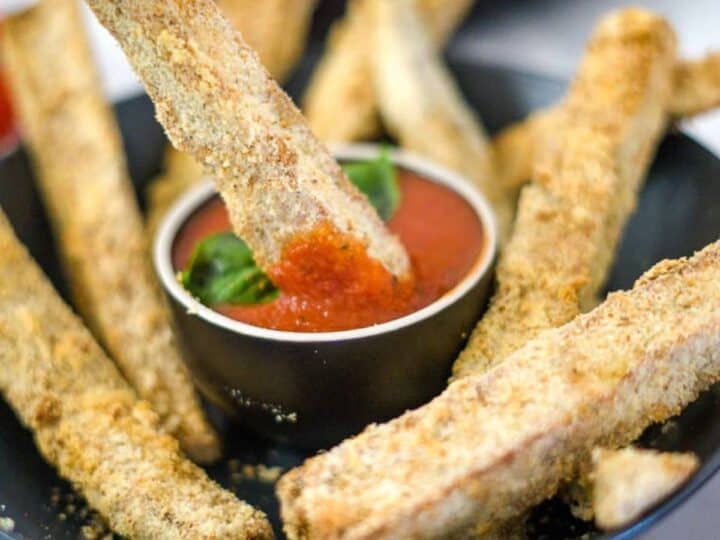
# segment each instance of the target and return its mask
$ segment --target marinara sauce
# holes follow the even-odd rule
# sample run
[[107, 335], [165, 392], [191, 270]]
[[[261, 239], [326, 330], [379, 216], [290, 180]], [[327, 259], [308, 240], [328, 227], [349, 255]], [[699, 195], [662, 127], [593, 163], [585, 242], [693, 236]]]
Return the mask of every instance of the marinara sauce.
[[[257, 326], [281, 330], [308, 332], [335, 331], [364, 327], [392, 320], [427, 306], [458, 284], [477, 262], [484, 247], [484, 232], [480, 221], [472, 207], [458, 194], [451, 189], [421, 177], [411, 171], [398, 168], [398, 179], [402, 197], [399, 207], [388, 223], [389, 229], [399, 237], [410, 256], [413, 273], [412, 280], [398, 281], [377, 261], [368, 257], [363, 246], [350, 244], [329, 225], [322, 225], [307, 235], [300, 235], [284, 250], [281, 262], [269, 271], [269, 276], [280, 290], [279, 298], [268, 303], [249, 305], [217, 305], [212, 308], [231, 318]], [[184, 270], [196, 245], [209, 235], [232, 230], [228, 215], [223, 202], [217, 196], [197, 210], [181, 228], [173, 246], [173, 263], [176, 271]]]
[[[0, 155], [2, 155], [16, 145], [17, 141], [17, 136], [14, 127], [14, 121], [11, 106], [9, 91], [1, 70], [2, 66], [0, 64]], [[0, 39], [2, 36], [2, 28], [0, 25]]]

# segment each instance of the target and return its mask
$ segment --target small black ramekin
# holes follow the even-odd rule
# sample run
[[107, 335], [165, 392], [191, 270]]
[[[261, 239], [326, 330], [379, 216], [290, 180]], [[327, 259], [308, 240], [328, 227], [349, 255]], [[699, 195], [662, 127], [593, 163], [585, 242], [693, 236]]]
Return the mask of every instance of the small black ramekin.
[[[158, 230], [153, 252], [156, 269], [170, 300], [183, 341], [189, 350], [188, 363], [199, 389], [210, 400], [243, 424], [268, 437], [297, 446], [312, 448], [328, 447], [359, 431], [369, 423], [386, 420], [429, 400], [445, 388], [452, 362], [463, 345], [484, 307], [492, 276], [492, 268], [496, 253], [497, 231], [493, 214], [486, 200], [466, 179], [415, 156], [396, 150], [390, 155], [395, 164], [448, 187], [461, 195], [476, 211], [484, 227], [485, 247], [469, 274], [454, 288], [429, 306], [401, 318], [365, 328], [334, 332], [306, 333], [270, 330], [235, 321], [199, 303], [178, 282], [171, 262], [171, 250], [178, 231], [191, 215], [215, 194], [211, 180], [185, 193], [169, 211]], [[377, 156], [380, 147], [372, 145], [349, 145], [336, 148], [334, 154], [339, 161], [371, 159]]]

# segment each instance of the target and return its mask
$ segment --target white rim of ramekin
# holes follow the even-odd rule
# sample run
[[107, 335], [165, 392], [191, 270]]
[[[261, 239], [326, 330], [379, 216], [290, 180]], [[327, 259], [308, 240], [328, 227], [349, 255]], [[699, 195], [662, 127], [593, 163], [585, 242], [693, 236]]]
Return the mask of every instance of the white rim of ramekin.
[[[178, 282], [171, 258], [173, 244], [177, 233], [193, 212], [216, 193], [211, 179], [191, 188], [174, 203], [161, 221], [153, 246], [153, 257], [156, 270], [166, 291], [190, 313], [197, 316], [214, 325], [236, 333], [267, 340], [302, 343], [343, 341], [361, 339], [394, 331], [406, 327], [433, 316], [459, 300], [477, 284], [491, 268], [497, 249], [497, 226], [494, 214], [488, 201], [468, 179], [415, 154], [393, 148], [389, 153], [393, 163], [447, 187], [459, 194], [471, 205], [482, 223], [485, 239], [485, 245], [479, 258], [470, 271], [457, 285], [434, 302], [419, 310], [396, 319], [371, 326], [348, 330], [325, 332], [300, 332], [276, 330], [255, 326], [232, 319], [200, 303]], [[331, 146], [332, 153], [339, 161], [349, 161], [371, 159], [377, 156], [381, 146], [374, 144], [345, 144]]]

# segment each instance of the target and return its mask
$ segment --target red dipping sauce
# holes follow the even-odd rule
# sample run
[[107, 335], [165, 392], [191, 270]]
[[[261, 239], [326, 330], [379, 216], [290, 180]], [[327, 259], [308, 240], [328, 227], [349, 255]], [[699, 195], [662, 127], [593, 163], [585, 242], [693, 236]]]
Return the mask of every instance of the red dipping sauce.
[[[13, 115], [10, 100], [9, 90], [0, 69], [0, 155], [2, 155], [17, 144], [17, 135], [15, 131]], [[0, 29], [0, 38], [1, 36], [1, 27]]]
[[[449, 291], [463, 279], [478, 261], [485, 244], [483, 225], [471, 205], [460, 195], [449, 188], [421, 177], [411, 171], [398, 168], [398, 179], [402, 196], [400, 205], [388, 224], [389, 229], [399, 237], [410, 256], [413, 273], [412, 281], [398, 282], [377, 262], [368, 258], [362, 246], [342, 245], [342, 259], [332, 254], [340, 252], [333, 230], [322, 231], [295, 243], [283, 254], [283, 261], [270, 271], [270, 277], [280, 289], [280, 296], [272, 302], [252, 305], [218, 305], [211, 308], [229, 317], [253, 325], [272, 329], [303, 332], [337, 331], [364, 327], [396, 319], [429, 305]], [[197, 210], [180, 229], [171, 251], [175, 271], [184, 271], [197, 244], [209, 235], [232, 230], [224, 203], [217, 196]]]

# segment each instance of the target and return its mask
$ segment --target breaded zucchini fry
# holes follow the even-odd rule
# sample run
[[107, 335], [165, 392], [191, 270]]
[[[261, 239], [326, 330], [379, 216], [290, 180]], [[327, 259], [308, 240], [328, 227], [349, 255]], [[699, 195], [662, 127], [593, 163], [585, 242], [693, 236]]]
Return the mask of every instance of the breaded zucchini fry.
[[675, 86], [670, 106], [670, 113], [677, 117], [685, 117], [699, 114], [720, 106], [720, 52], [715, 52], [697, 61], [691, 61], [681, 62], [675, 70]]
[[616, 529], [629, 525], [646, 511], [678, 489], [697, 469], [700, 464], [696, 455], [689, 453], [666, 453], [629, 447], [620, 450], [596, 449], [592, 453], [593, 469], [592, 475], [594, 483], [593, 504], [596, 523], [599, 528], [606, 530]]
[[388, 130], [398, 141], [400, 146], [430, 158], [469, 179], [479, 188], [492, 204], [499, 224], [502, 238], [507, 239], [512, 219], [512, 207], [506, 190], [498, 182], [491, 148], [484, 129], [472, 110], [465, 102], [451, 75], [444, 65], [414, 8], [414, 0], [369, 0], [372, 7], [376, 41], [373, 76], [381, 116]]
[[313, 459], [282, 477], [277, 488], [286, 530], [291, 539], [445, 538], [479, 522], [479, 527], [496, 525], [552, 495], [563, 481], [571, 480], [580, 466], [588, 461], [594, 446], [620, 447], [634, 440], [647, 426], [676, 414], [720, 377], [720, 242], [716, 242], [691, 258], [661, 262], [642, 277], [631, 291], [614, 293], [598, 308], [559, 328], [546, 331], [490, 371], [458, 380], [430, 403], [386, 424], [370, 426], [360, 435]]
[[585, 58], [565, 100], [553, 115], [552, 131], [544, 133], [540, 147], [536, 149], [533, 183], [521, 194], [513, 233], [500, 258], [497, 273], [497, 289], [486, 312], [454, 366], [453, 374], [455, 378], [487, 369], [505, 358], [543, 330], [564, 324], [592, 305], [606, 277], [624, 224], [635, 206], [637, 193], [665, 128], [675, 62], [675, 41], [673, 32], [663, 19], [643, 10], [628, 9], [611, 14], [602, 20], [590, 41]]
[[140, 396], [149, 401], [160, 416], [164, 428], [178, 438], [184, 450], [196, 461], [209, 462], [220, 456], [219, 441], [204, 416], [183, 361], [180, 348], [173, 333], [170, 314], [153, 273], [146, 250], [145, 233], [125, 165], [121, 141], [112, 113], [103, 98], [84, 36], [84, 30], [75, 0], [44, 0], [28, 11], [4, 21], [5, 58], [24, 130], [32, 155], [41, 191], [47, 204], [77, 306]]
[[242, 502], [210, 480], [202, 470], [182, 457], [176, 441], [160, 429], [157, 416], [146, 402], [138, 401], [133, 391], [88, 332], [55, 292], [49, 282], [15, 237], [5, 215], [0, 212], [0, 390], [25, 425], [32, 430], [41, 454], [84, 494], [90, 505], [104, 516], [115, 531], [130, 538], [144, 539], [183, 538], [272, 538], [272, 532], [263, 514]]
[[[325, 53], [314, 73], [304, 97], [304, 111], [314, 133], [323, 140], [331, 142], [344, 142], [374, 137], [380, 130], [380, 122], [378, 117], [374, 85], [372, 79], [372, 16], [367, 0], [351, 0], [344, 18], [335, 25], [328, 40]], [[472, 5], [473, 0], [414, 0], [423, 20], [438, 46], [444, 43]]]
[[288, 76], [303, 53], [313, 13], [317, 0], [264, 0], [260, 2], [256, 0], [217, 0], [218, 5], [222, 11], [230, 20], [235, 28], [240, 31], [245, 41], [258, 53], [263, 64], [277, 81], [283, 82]]
[[391, 274], [401, 277], [409, 273], [408, 257], [399, 241], [391, 235], [367, 199], [349, 181], [326, 147], [313, 136], [302, 115], [262, 67], [256, 54], [246, 45], [211, 0], [158, 1], [136, 0], [88, 0], [100, 21], [116, 36], [144, 83], [156, 106], [157, 114], [175, 147], [190, 154], [205, 165], [226, 203], [235, 232], [251, 247], [258, 265], [272, 275], [272, 268], [280, 262], [284, 249], [301, 235], [312, 234], [328, 225], [344, 239], [362, 244], [370, 257], [382, 264]]
[[166, 212], [179, 197], [193, 185], [205, 178], [203, 168], [189, 155], [179, 151], [168, 145], [165, 152], [164, 171], [161, 175], [152, 180], [147, 189], [147, 233], [149, 241], [152, 242], [158, 227]]

